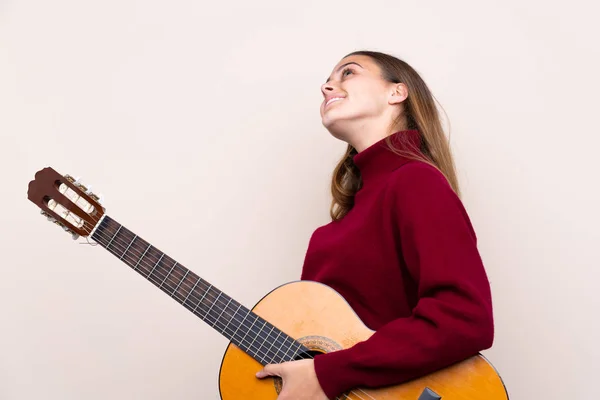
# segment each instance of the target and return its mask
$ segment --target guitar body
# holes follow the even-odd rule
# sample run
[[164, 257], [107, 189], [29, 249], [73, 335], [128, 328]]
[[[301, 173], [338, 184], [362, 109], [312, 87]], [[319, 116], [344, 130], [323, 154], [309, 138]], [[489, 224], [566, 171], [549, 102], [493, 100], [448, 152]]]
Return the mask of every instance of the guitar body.
[[[312, 350], [323, 353], [351, 347], [356, 343], [368, 339], [374, 332], [363, 323], [342, 296], [327, 286], [319, 283], [307, 281], [297, 281], [278, 287], [257, 303], [252, 311], [269, 321]], [[431, 389], [444, 400], [507, 400], [508, 396], [501, 379], [493, 367], [482, 355], [478, 355], [424, 377], [400, 385], [375, 389], [359, 388], [366, 393], [356, 390], [343, 399], [359, 400], [364, 399], [391, 400], [418, 400], [426, 387]], [[279, 385], [273, 378], [257, 379], [254, 374], [263, 368], [261, 364], [231, 343], [225, 352], [221, 367], [219, 382], [221, 398], [225, 400], [277, 400]]]

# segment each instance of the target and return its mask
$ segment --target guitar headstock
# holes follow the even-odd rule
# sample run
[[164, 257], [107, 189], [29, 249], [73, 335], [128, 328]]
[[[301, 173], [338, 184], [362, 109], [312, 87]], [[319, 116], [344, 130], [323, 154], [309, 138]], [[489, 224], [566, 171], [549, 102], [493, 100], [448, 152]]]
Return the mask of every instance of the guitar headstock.
[[49, 166], [35, 173], [35, 179], [30, 182], [28, 188], [28, 199], [38, 206], [41, 210], [41, 214], [45, 216], [51, 221], [62, 227], [66, 231], [72, 234], [74, 240], [81, 236], [87, 238], [103, 216], [105, 210], [100, 203], [101, 199], [88, 188], [69, 175], [61, 175]]

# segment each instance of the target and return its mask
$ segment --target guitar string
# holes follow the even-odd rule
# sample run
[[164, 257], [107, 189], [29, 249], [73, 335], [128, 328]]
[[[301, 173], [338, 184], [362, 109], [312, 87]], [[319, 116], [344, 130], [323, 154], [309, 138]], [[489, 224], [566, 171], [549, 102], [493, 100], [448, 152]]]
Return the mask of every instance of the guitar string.
[[[106, 246], [105, 248], [110, 252], [112, 253], [108, 247], [110, 245], [117, 244], [122, 245], [120, 244], [124, 243], [121, 238], [116, 238], [118, 231], [112, 236], [114, 237], [108, 241], [110, 242], [105, 242]], [[354, 389], [349, 392], [349, 394], [352, 394], [359, 398], [359, 399], [364, 400], [364, 398], [357, 393], [355, 392], [359, 392], [367, 396], [368, 396], [369, 399], [376, 400], [376, 399], [363, 390], [361, 389]], [[180, 281], [179, 287], [181, 287], [185, 285], [187, 288], [191, 288], [188, 297], [192, 297], [198, 298], [192, 294], [192, 288], [184, 282], [186, 280], [182, 278]], [[139, 261], [139, 264], [143, 264], [147, 267], [150, 268], [150, 264], [144, 261], [142, 263], [142, 256]], [[167, 280], [171, 280], [169, 275], [173, 276], [172, 275], [172, 270], [171, 273], [167, 273], [167, 275], [164, 280], [163, 285]], [[132, 240], [132, 242], [137, 238], [146, 242], [145, 240], [138, 236], [134, 234], [133, 233], [134, 237]], [[92, 232], [86, 228], [84, 223], [84, 227], [83, 230], [89, 233]], [[289, 357], [288, 351], [291, 350], [291, 347], [283, 354]], [[123, 252], [123, 256], [121, 257], [121, 261], [125, 256], [125, 252], [127, 251], [127, 247]], [[209, 315], [209, 314], [211, 310], [210, 308], [204, 316]], [[202, 299], [200, 299], [196, 305], [196, 309], [200, 303]], [[98, 235], [102, 235], [104, 233], [102, 232], [97, 231]], [[239, 309], [234, 313], [233, 318], [235, 319], [236, 314]], [[213, 326], [217, 324], [219, 316], [216, 320]], [[154, 248], [158, 251], [159, 251], [165, 255], [167, 255], [166, 254], [156, 248]], [[262, 356], [267, 356], [268, 358], [268, 354], [263, 353]], [[178, 288], [177, 287], [173, 290], [174, 294], [175, 292]], [[345, 398], [348, 399], [348, 395], [344, 394]], [[123, 227], [122, 225], [115, 221], [115, 223]], [[293, 340], [295, 340], [287, 334], [285, 335], [289, 337]], [[108, 239], [105, 234], [103, 239]], [[208, 294], [210, 295], [210, 287], [207, 293]], [[185, 300], [186, 302], [185, 298], [183, 304], [185, 308]], [[235, 337], [235, 333], [238, 333], [234, 331], [234, 335], [231, 337]], [[154, 247], [149, 242], [148, 245]], [[193, 310], [192, 313], [196, 314], [194, 308], [194, 312]], [[169, 286], [169, 290], [173, 288]], [[246, 325], [242, 324], [242, 326], [246, 327]], [[99, 219], [94, 220], [98, 221], [101, 219], [97, 218]], [[124, 244], [121, 248], [122, 249], [124, 248]], [[127, 245], [128, 246], [132, 245], [131, 244], [131, 243]], [[313, 357], [309, 355], [312, 360]], [[190, 269], [189, 272], [193, 272]], [[200, 276], [198, 280], [201, 280]], [[173, 294], [172, 297], [176, 297]], [[216, 301], [212, 301], [215, 303], [216, 305]], [[269, 338], [268, 334], [266, 338]], [[270, 347], [267, 351], [267, 353], [270, 349]], [[271, 360], [275, 361], [275, 358]], [[340, 398], [336, 397], [336, 400]], [[247, 334], [248, 333], [243, 337], [245, 338]], [[113, 254], [116, 256], [115, 252]], [[284, 341], [283, 345], [284, 343], [285, 345], [285, 339]], [[166, 256], [170, 258], [172, 257]], [[240, 307], [241, 309], [241, 305], [240, 303]], [[300, 349], [298, 347], [298, 349], [296, 351]], [[96, 221], [96, 226], [97, 224], [97, 222]], [[150, 272], [152, 272], [151, 269]], [[251, 349], [251, 347], [248, 348]], [[260, 349], [261, 348], [257, 349], [260, 350]], [[282, 348], [278, 349], [281, 350], [281, 349]], [[148, 277], [147, 278], [149, 281]]]
[[[158, 265], [158, 262], [153, 265], [150, 263], [142, 262], [136, 263], [136, 258], [132, 259], [127, 255], [124, 254], [119, 258], [147, 279], [156, 284], [161, 288], [171, 289], [171, 295], [178, 300], [182, 300], [181, 303], [185, 306], [189, 305], [194, 306], [192, 313], [196, 314], [197, 309], [199, 313], [205, 311], [199, 306], [210, 307], [217, 306], [216, 311], [221, 311], [221, 314], [212, 321], [208, 321], [211, 326], [216, 327], [218, 323], [224, 324], [219, 319], [227, 310], [236, 312], [232, 313], [227, 311], [227, 315], [231, 314], [232, 320], [234, 320], [240, 324], [240, 328], [242, 327], [246, 328], [247, 332], [243, 337], [239, 335], [241, 345], [244, 345], [244, 341], [249, 342], [245, 339], [250, 332], [256, 333], [253, 329], [253, 324], [261, 317], [256, 314], [251, 313], [255, 315], [255, 322], [246, 319], [251, 312], [246, 307], [247, 313], [246, 317], [242, 318], [241, 323], [239, 318], [237, 318], [237, 314], [242, 307], [243, 306], [236, 301], [239, 305], [238, 309], [232, 310], [229, 309], [229, 305], [231, 301], [227, 303], [221, 299], [220, 295], [215, 296], [209, 290], [214, 286], [204, 284], [205, 288], [206, 286], [205, 293], [200, 299], [196, 294], [195, 289], [200, 287], [202, 278], [198, 277], [197, 282], [190, 287], [185, 279], [188, 275], [182, 271], [177, 277], [176, 274], [177, 270], [174, 263], [172, 271], [164, 276], [160, 276], [158, 272], [153, 273], [154, 266]], [[275, 361], [277, 356], [281, 357], [282, 351], [284, 356], [290, 357], [289, 352], [292, 348], [290, 347], [284, 352], [282, 346], [277, 353], [273, 352], [274, 357], [271, 357], [267, 354], [262, 354], [267, 356], [267, 360]], [[227, 324], [222, 329], [224, 333], [229, 333], [232, 339], [236, 339], [237, 331], [233, 331], [232, 335], [231, 330]], [[182, 299], [183, 295], [179, 294], [178, 289], [186, 287], [190, 289], [187, 295]], [[115, 256], [119, 257], [113, 244], [121, 244], [117, 241], [113, 241], [111, 245], [114, 249], [106, 249]], [[214, 319], [210, 313], [214, 308], [210, 308], [204, 315], [205, 316], [200, 315], [198, 316]], [[267, 332], [260, 330], [257, 336], [264, 340], [269, 339], [270, 334], [263, 338], [260, 333], [267, 333]], [[147, 267], [148, 273], [138, 268], [138, 266]], [[206, 304], [202, 301], [205, 299], [210, 300], [211, 304]], [[248, 346], [249, 350], [252, 350], [253, 344], [251, 341]], [[282, 339], [281, 345], [284, 346], [286, 340]], [[251, 323], [250, 327], [244, 323], [247, 321]], [[102, 240], [101, 243], [106, 245], [106, 240]], [[260, 351], [262, 347], [257, 347], [256, 350]], [[185, 268], [183, 265], [176, 263], [183, 268]], [[175, 286], [171, 286], [168, 282], [172, 283]], [[196, 299], [196, 303], [191, 302]], [[295, 351], [299, 351], [298, 347]], [[131, 257], [135, 257], [132, 254]], [[216, 287], [215, 290], [219, 290]]]
[[[169, 272], [164, 276], [158, 276], [158, 270], [156, 277], [160, 280], [162, 279], [161, 285], [159, 285], [159, 289], [163, 287], [163, 285], [169, 289], [172, 289], [172, 296], [177, 298], [181, 300], [177, 291], [180, 288], [189, 288], [188, 294], [182, 303], [185, 307], [188, 300], [198, 300], [196, 303], [195, 308], [192, 312], [195, 313], [195, 311], [202, 303], [205, 307], [208, 306], [201, 301], [205, 299], [209, 299], [212, 298], [212, 306], [217, 305], [218, 309], [222, 311], [221, 315], [225, 312], [228, 307], [229, 303], [225, 303], [221, 298], [219, 294], [216, 298], [209, 290], [214, 286], [210, 285], [206, 285], [205, 283], [200, 283], [202, 278], [198, 277], [196, 284], [191, 287], [184, 278], [186, 278], [188, 274], [187, 272], [181, 272], [177, 270], [176, 265], [180, 265], [182, 269], [183, 268], [187, 269], [182, 265], [178, 263], [173, 260], [175, 263]], [[130, 260], [129, 255], [125, 254], [127, 250], [126, 251], [122, 251], [122, 255], [119, 259], [123, 260], [131, 267], [139, 273], [138, 266], [147, 267], [148, 273], [141, 273], [141, 275], [146, 275], [146, 279], [150, 280], [154, 283], [158, 284], [159, 282], [155, 280], [152, 274], [159, 262], [154, 263], [154, 265], [145, 261], [138, 261], [143, 259], [143, 254], [139, 259], [136, 264], [136, 259]], [[124, 247], [119, 245], [121, 245], [120, 240], [116, 240], [109, 244], [113, 246], [113, 250], [107, 248], [107, 250], [117, 257], [119, 257], [114, 247], [119, 246], [121, 251]], [[254, 323], [256, 323], [256, 319], [252, 324], [249, 330], [247, 325], [245, 324], [245, 320], [249, 314], [251, 310], [248, 310], [248, 315], [244, 318], [242, 320], [240, 325], [247, 329], [247, 333], [242, 339], [241, 345], [248, 333], [253, 332], [252, 328]], [[206, 286], [205, 293], [203, 297], [199, 299], [198, 298], [194, 289], [200, 285]], [[239, 306], [231, 317], [239, 323], [241, 321], [237, 318], [237, 313], [242, 306], [238, 302]], [[109, 240], [107, 236], [103, 235], [104, 236], [100, 242], [105, 245], [106, 245]], [[274, 353], [275, 356], [281, 356], [282, 347], [280, 348], [278, 353]], [[174, 287], [164, 283], [169, 281], [177, 287]], [[206, 316], [213, 317], [209, 314], [212, 308], [207, 311]], [[292, 348], [290, 347], [284, 354], [285, 357], [290, 355], [286, 353]], [[218, 322], [219, 315], [215, 320], [213, 326]], [[270, 337], [262, 338], [259, 331], [258, 336], [264, 340]], [[252, 343], [250, 343], [249, 349], [252, 350]], [[235, 331], [231, 338], [235, 339]], [[281, 345], [285, 345], [285, 341], [283, 341]], [[135, 257], [132, 252], [131, 257]], [[260, 317], [259, 316], [253, 313], [256, 317]], [[101, 235], [100, 231], [97, 235]], [[275, 360], [275, 358], [271, 358], [271, 360]], [[161, 250], [155, 249], [159, 252]], [[257, 350], [261, 350], [258, 347]], [[218, 290], [217, 288], [214, 289]]]
[[[199, 313], [205, 311], [199, 306], [210, 307], [218, 304], [219, 303], [217, 311], [222, 310], [221, 316], [228, 308], [228, 303], [221, 301], [220, 296], [215, 297], [209, 290], [213, 287], [210, 285], [205, 285], [207, 289], [204, 291], [206, 292], [200, 299], [196, 295], [195, 288], [199, 287], [200, 283], [199, 282], [203, 279], [198, 276], [197, 283], [190, 287], [184, 279], [188, 275], [182, 272], [179, 276], [175, 275], [176, 271], [175, 264], [173, 265], [171, 273], [167, 273], [164, 277], [157, 274], [152, 274], [153, 270], [151, 270], [158, 262], [153, 265], [143, 262], [136, 263], [136, 259], [130, 260], [126, 254], [119, 258], [122, 260], [137, 272], [144, 276], [153, 283], [158, 284], [159, 288], [164, 288], [171, 289], [172, 291], [171, 295], [178, 300], [182, 300], [181, 302], [185, 307], [189, 302], [194, 308], [191, 312], [195, 314], [197, 309]], [[185, 287], [190, 288], [188, 295], [182, 299], [183, 295], [179, 295], [178, 289]], [[119, 241], [114, 241], [110, 244], [114, 249], [106, 249], [115, 256], [119, 257], [113, 244], [119, 245]], [[241, 321], [236, 317], [238, 311], [241, 309], [242, 305], [240, 304], [231, 317], [239, 323]], [[250, 328], [253, 328], [252, 324], [243, 337], [240, 336], [242, 345], [248, 333], [256, 333]], [[220, 316], [213, 321], [209, 321], [209, 324], [214, 327], [220, 322], [219, 320]], [[248, 315], [242, 320], [240, 325], [245, 328], [249, 328], [245, 323], [245, 318], [252, 312], [248, 309]], [[149, 272], [147, 274], [139, 269], [138, 266], [148, 267], [147, 268]], [[203, 302], [204, 299], [208, 299], [212, 297], [211, 303], [209, 306]], [[211, 307], [202, 317], [211, 317], [210, 312], [212, 309]], [[231, 334], [231, 329], [229, 329], [232, 338], [232, 339], [236, 339], [236, 331]], [[107, 237], [105, 237], [99, 242], [106, 245], [107, 241], [106, 242]], [[223, 334], [228, 330], [228, 326], [227, 325], [223, 327]], [[276, 358], [279, 354], [280, 358], [282, 347], [278, 353], [273, 353]], [[251, 351], [254, 343], [249, 343], [248, 347]], [[282, 355], [289, 357], [288, 353], [291, 347]], [[268, 339], [269, 337], [264, 338], [260, 336], [260, 330], [257, 335], [263, 339]], [[195, 304], [190, 301], [195, 299], [198, 300]], [[256, 350], [260, 351], [261, 347], [257, 347]], [[185, 268], [183, 265], [176, 263], [183, 268]], [[175, 286], [171, 286], [168, 282], [172, 283]], [[286, 344], [284, 339], [282, 346]], [[262, 354], [265, 355], [269, 358], [269, 354]], [[276, 360], [272, 356], [271, 360]], [[257, 318], [260, 316], [255, 314]], [[255, 318], [254, 324], [257, 320]], [[170, 278], [175, 278], [174, 280]]]

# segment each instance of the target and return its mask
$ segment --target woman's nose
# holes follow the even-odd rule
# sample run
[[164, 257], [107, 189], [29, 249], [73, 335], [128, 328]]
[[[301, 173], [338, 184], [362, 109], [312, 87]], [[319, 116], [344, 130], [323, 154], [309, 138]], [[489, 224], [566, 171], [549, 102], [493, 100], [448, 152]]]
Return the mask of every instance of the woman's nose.
[[334, 87], [329, 83], [325, 83], [321, 86], [321, 90], [323, 94], [326, 94], [326, 92], [330, 92], [334, 90]]

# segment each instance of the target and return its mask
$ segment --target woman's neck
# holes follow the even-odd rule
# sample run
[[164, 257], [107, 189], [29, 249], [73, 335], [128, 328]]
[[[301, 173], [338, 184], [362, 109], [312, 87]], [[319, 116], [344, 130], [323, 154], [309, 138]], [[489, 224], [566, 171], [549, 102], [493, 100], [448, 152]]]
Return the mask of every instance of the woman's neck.
[[359, 153], [396, 132], [407, 130], [404, 124], [400, 124], [391, 130], [388, 122], [384, 125], [378, 122], [375, 122], [371, 124], [367, 123], [363, 123], [358, 127], [353, 127], [348, 129], [344, 129], [343, 133], [335, 134], [334, 135], [347, 143], [357, 150]]

